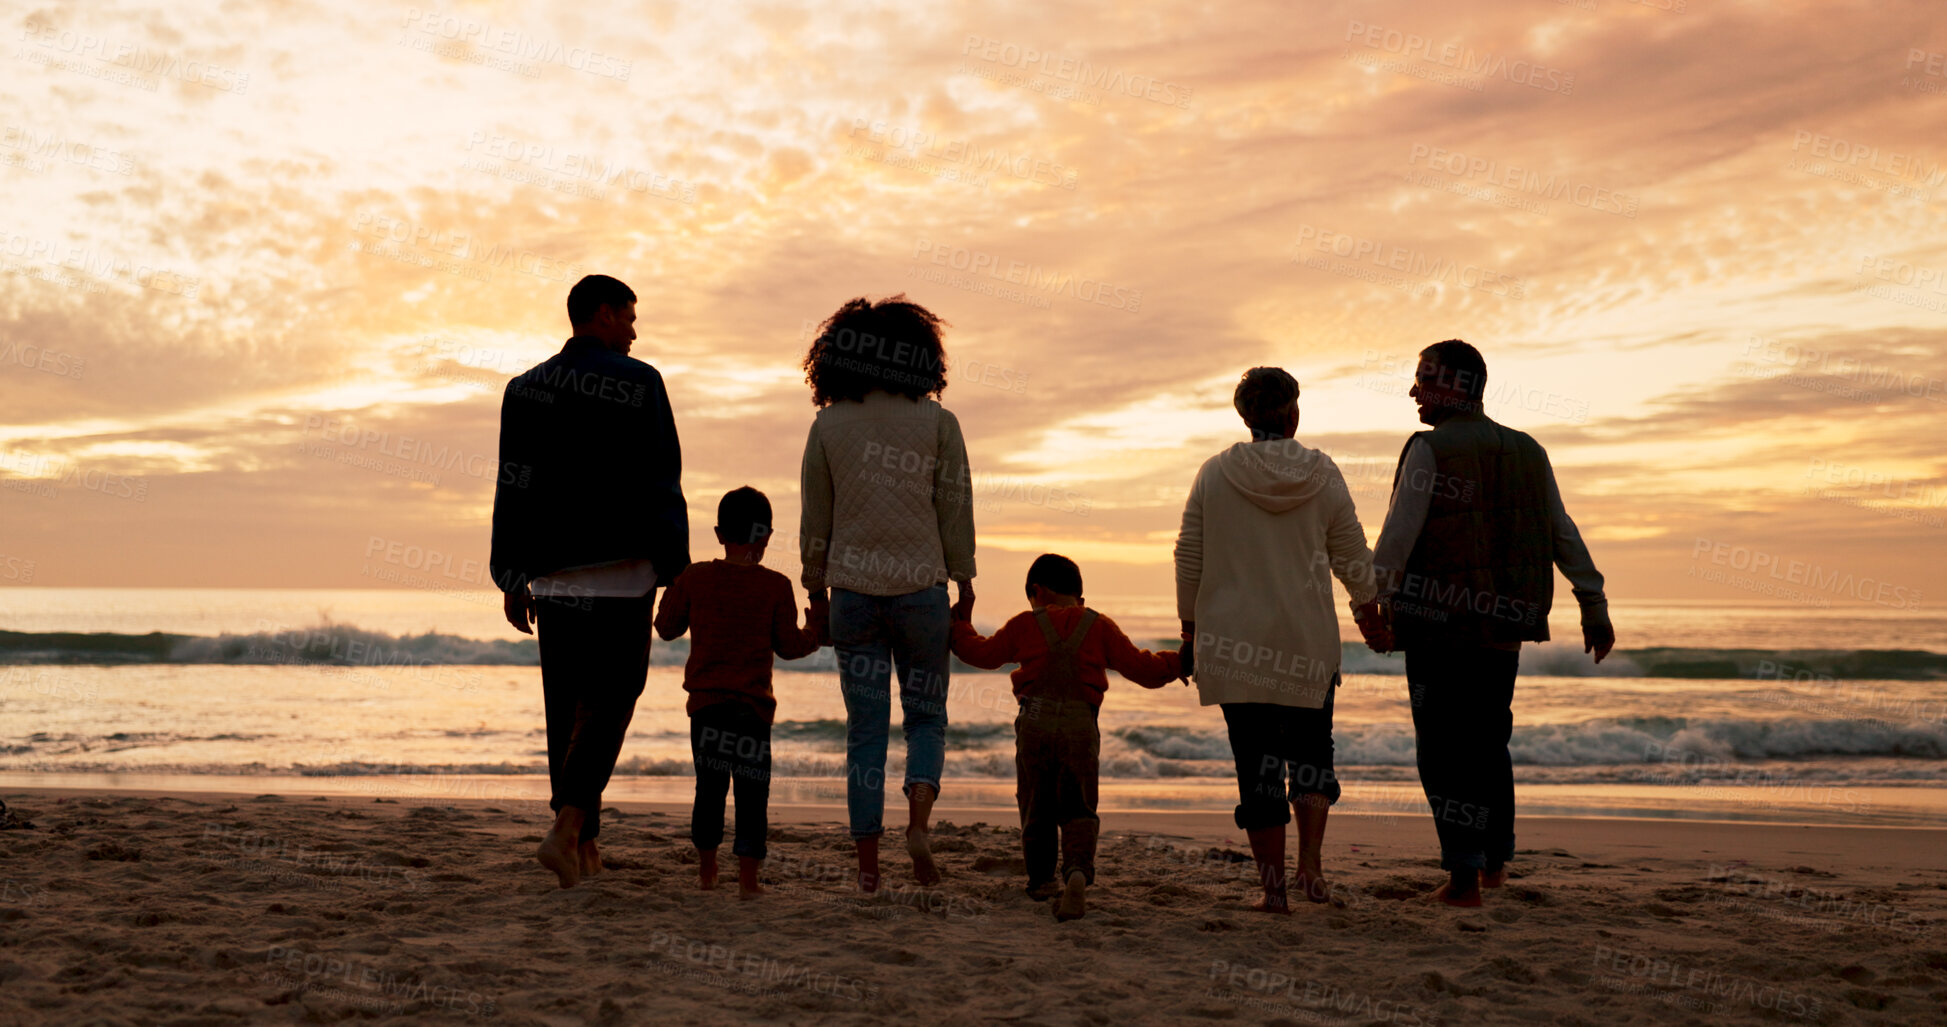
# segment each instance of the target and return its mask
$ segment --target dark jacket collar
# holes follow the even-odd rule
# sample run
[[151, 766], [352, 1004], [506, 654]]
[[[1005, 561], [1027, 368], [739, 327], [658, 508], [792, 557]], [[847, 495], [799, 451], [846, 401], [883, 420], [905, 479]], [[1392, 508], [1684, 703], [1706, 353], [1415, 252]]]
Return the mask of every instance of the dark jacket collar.
[[591, 336], [575, 336], [568, 339], [564, 344], [562, 353], [581, 353], [593, 350], [605, 350], [607, 346], [600, 340]]

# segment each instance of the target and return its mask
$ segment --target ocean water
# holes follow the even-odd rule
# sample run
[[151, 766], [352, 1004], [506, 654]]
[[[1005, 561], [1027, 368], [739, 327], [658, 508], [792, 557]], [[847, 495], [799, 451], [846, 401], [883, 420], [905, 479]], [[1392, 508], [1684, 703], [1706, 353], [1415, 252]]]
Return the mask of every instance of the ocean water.
[[[197, 788], [487, 796], [523, 802], [545, 799], [545, 746], [534, 644], [501, 621], [497, 595], [393, 591], [29, 589], [0, 589], [0, 786]], [[1523, 811], [1571, 815], [1692, 817], [1802, 823], [1947, 824], [1947, 616], [1905, 611], [1615, 602], [1620, 651], [1598, 668], [1568, 641], [1524, 648], [1512, 747]], [[1180, 683], [1149, 691], [1115, 678], [1101, 716], [1104, 808], [1229, 808], [1237, 799], [1221, 714]], [[1349, 643], [1335, 718], [1336, 757], [1348, 811], [1420, 817], [1410, 716], [1400, 662]], [[778, 666], [774, 802], [843, 805], [844, 713], [829, 652]], [[951, 683], [946, 800], [1011, 808], [1014, 704], [1005, 674], [957, 669]], [[687, 645], [659, 642], [610, 798], [683, 799], [690, 772], [681, 664]], [[1094, 598], [1137, 638], [1172, 646], [1174, 609], [1167, 598]], [[1557, 633], [1574, 631], [1573, 610], [1554, 616]], [[896, 742], [887, 775], [896, 783], [902, 770]]]

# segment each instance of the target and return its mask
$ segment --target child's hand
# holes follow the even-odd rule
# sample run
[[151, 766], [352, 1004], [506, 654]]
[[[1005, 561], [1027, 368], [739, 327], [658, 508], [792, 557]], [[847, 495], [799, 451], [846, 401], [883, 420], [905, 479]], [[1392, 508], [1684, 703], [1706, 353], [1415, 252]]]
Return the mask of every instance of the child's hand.
[[832, 645], [829, 624], [829, 609], [823, 610], [824, 616], [820, 616], [821, 609], [815, 604], [805, 608], [805, 629], [818, 647], [828, 647]]
[[963, 589], [951, 608], [952, 619], [970, 622], [975, 599], [971, 590]]

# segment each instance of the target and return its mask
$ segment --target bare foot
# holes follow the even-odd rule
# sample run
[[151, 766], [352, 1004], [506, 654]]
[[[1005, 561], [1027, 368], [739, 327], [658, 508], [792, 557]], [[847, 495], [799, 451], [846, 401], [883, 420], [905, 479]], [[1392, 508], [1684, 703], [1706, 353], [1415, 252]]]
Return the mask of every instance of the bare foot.
[[1067, 921], [1081, 918], [1086, 914], [1085, 891], [1087, 884], [1086, 875], [1079, 869], [1069, 874], [1055, 911], [1057, 921]]
[[1250, 906], [1253, 911], [1272, 914], [1287, 915], [1291, 913], [1288, 898], [1285, 894], [1268, 892]]
[[765, 895], [766, 891], [759, 882], [759, 871], [762, 861], [749, 857], [739, 857], [739, 899], [752, 899]]
[[1479, 886], [1484, 889], [1498, 888], [1504, 886], [1508, 878], [1507, 868], [1505, 866], [1492, 870], [1481, 872]]
[[1482, 906], [1482, 899], [1478, 888], [1464, 892], [1455, 890], [1451, 882], [1440, 885], [1433, 894], [1433, 898], [1441, 903], [1458, 908], [1477, 908]]
[[536, 858], [543, 866], [557, 875], [560, 888], [567, 889], [575, 887], [580, 879], [579, 840], [574, 834], [551, 830], [544, 838], [536, 853]]
[[929, 839], [927, 830], [914, 830], [909, 828], [907, 835], [907, 849], [913, 861], [915, 878], [922, 886], [930, 886], [940, 883], [941, 877], [930, 849]]
[[597, 844], [593, 838], [580, 843], [578, 849], [578, 861], [581, 874], [585, 877], [592, 877], [600, 874], [602, 869]]
[[1052, 898], [1061, 893], [1062, 887], [1059, 883], [1051, 879], [1046, 881], [1032, 882], [1025, 889], [1029, 897], [1036, 901], [1045, 901]]
[[881, 877], [878, 858], [879, 836], [856, 839], [858, 862], [858, 885], [861, 892], [867, 894], [873, 894], [878, 891]]
[[1307, 867], [1302, 861], [1292, 882], [1300, 894], [1312, 903], [1325, 904], [1332, 902], [1331, 885], [1323, 878], [1321, 868], [1315, 865]]
[[719, 877], [718, 854], [716, 850], [699, 850], [699, 885], [701, 890], [713, 890], [717, 887]]

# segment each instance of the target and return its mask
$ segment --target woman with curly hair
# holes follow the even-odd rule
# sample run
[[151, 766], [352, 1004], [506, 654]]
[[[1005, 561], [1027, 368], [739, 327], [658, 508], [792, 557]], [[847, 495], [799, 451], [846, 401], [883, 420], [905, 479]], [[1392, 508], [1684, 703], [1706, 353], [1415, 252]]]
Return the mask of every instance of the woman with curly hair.
[[847, 715], [847, 806], [863, 892], [877, 891], [893, 670], [897, 671], [907, 753], [904, 790], [910, 804], [907, 843], [917, 881], [928, 886], [940, 880], [928, 843], [928, 819], [939, 790], [944, 760], [951, 615], [945, 582], [957, 581], [959, 604], [971, 605], [975, 570], [970, 471], [958, 420], [936, 401], [948, 383], [940, 318], [901, 294], [876, 303], [854, 298], [825, 320], [803, 363], [817, 411], [803, 456], [801, 543], [803, 581], [817, 616], [828, 616]]

